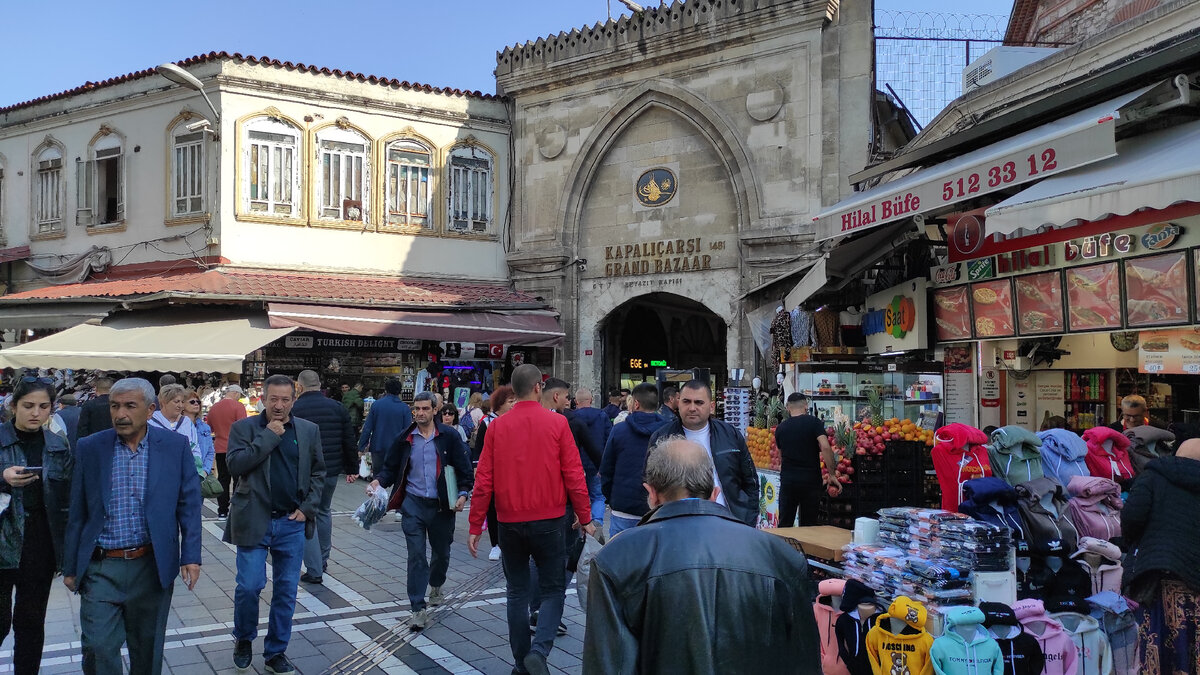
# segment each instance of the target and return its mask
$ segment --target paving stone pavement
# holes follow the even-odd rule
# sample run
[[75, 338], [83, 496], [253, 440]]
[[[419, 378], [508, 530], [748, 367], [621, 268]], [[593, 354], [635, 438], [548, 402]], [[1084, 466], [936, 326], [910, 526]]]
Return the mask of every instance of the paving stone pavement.
[[[474, 560], [467, 551], [467, 512], [458, 515], [446, 590], [448, 603], [434, 611], [434, 623], [420, 634], [410, 634], [406, 627], [410, 615], [406, 592], [406, 550], [400, 523], [390, 515], [369, 531], [360, 529], [350, 516], [364, 498], [362, 484], [340, 483], [333, 500], [333, 549], [322, 587], [300, 583], [292, 636], [287, 653], [300, 674], [311, 675], [329, 672], [380, 675], [455, 673], [509, 675], [514, 665], [508, 644], [503, 578], [497, 562], [488, 562], [485, 547]], [[233, 673], [231, 631], [236, 568], [233, 548], [219, 540], [225, 523], [216, 519], [215, 500], [205, 500], [202, 577], [193, 592], [176, 583], [167, 631], [163, 673], [173, 675]], [[80, 672], [79, 598], [67, 592], [57, 578], [53, 586], [46, 619], [46, 640], [41, 673], [54, 675]], [[571, 585], [563, 614], [569, 635], [558, 638], [549, 660], [552, 674], [580, 674], [584, 620]], [[270, 583], [261, 595], [259, 638], [254, 641], [255, 658], [250, 672], [265, 673], [261, 655], [270, 601]], [[0, 672], [12, 672], [12, 635], [0, 645]], [[374, 654], [374, 659], [346, 660], [356, 653]]]

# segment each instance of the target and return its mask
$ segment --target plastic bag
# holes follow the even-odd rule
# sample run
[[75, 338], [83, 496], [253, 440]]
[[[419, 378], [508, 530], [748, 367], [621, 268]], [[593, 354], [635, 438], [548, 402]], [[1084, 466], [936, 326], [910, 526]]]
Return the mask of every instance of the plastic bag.
[[369, 454], [364, 454], [360, 456], [359, 471], [359, 477], [366, 479], [371, 476], [371, 468], [372, 470]]
[[353, 514], [352, 519], [365, 530], [369, 530], [373, 525], [381, 520], [387, 511], [388, 494], [384, 488], [378, 487]]
[[586, 536], [581, 554], [578, 561], [575, 576], [577, 585], [576, 594], [581, 610], [587, 612], [587, 592], [591, 569], [591, 562], [601, 549], [603, 545], [592, 536]]

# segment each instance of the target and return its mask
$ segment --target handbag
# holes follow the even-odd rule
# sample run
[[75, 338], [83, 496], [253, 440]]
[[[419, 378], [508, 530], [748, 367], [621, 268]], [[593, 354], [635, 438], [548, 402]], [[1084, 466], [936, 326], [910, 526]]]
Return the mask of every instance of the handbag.
[[215, 498], [221, 495], [225, 491], [217, 477], [215, 472], [210, 472], [202, 478], [201, 485], [201, 492], [202, 498]]

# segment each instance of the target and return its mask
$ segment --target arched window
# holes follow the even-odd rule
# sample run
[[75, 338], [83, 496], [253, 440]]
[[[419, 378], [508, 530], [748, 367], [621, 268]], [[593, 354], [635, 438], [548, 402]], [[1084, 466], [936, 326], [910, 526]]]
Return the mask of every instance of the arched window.
[[207, 163], [205, 139], [205, 132], [202, 128], [195, 131], [189, 130], [185, 118], [180, 120], [171, 130], [170, 183], [170, 218], [176, 218], [201, 215], [206, 212], [206, 169]]
[[432, 229], [431, 206], [431, 176], [432, 154], [430, 149], [423, 144], [414, 140], [404, 139], [388, 143], [386, 154], [387, 162], [385, 179], [386, 225], [414, 226], [426, 229]]
[[299, 209], [301, 193], [300, 130], [281, 119], [263, 116], [246, 122], [242, 128], [242, 156], [241, 187], [242, 213], [289, 218], [300, 217]]
[[452, 230], [467, 233], [491, 233], [493, 218], [493, 159], [490, 153], [475, 146], [458, 146], [450, 152], [450, 188], [448, 196], [449, 223]]
[[324, 220], [368, 222], [369, 218], [370, 186], [370, 140], [354, 129], [331, 126], [317, 132], [317, 176], [318, 218]]
[[125, 220], [125, 167], [122, 136], [103, 126], [101, 132], [89, 147], [89, 157], [85, 160], [77, 160], [77, 223], [87, 226], [100, 226], [117, 224]]
[[32, 168], [34, 176], [32, 183], [33, 223], [33, 233], [38, 234], [46, 234], [63, 230], [64, 194], [63, 165], [63, 150], [61, 146], [48, 139], [34, 155]]

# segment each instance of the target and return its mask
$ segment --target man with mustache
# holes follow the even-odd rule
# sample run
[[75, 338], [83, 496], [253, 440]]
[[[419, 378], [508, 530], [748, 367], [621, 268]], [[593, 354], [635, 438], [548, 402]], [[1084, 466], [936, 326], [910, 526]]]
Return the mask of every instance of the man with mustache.
[[266, 583], [266, 557], [271, 554], [273, 578], [269, 623], [264, 645], [265, 671], [280, 675], [296, 672], [286, 656], [306, 539], [312, 538], [326, 474], [318, 426], [312, 422], [290, 416], [295, 397], [295, 383], [285, 375], [273, 375], [264, 382], [263, 414], [236, 422], [230, 430], [226, 462], [234, 483], [224, 540], [237, 545], [233, 660], [239, 672], [249, 669], [252, 659], [252, 642], [256, 636], [259, 616], [259, 596]]

